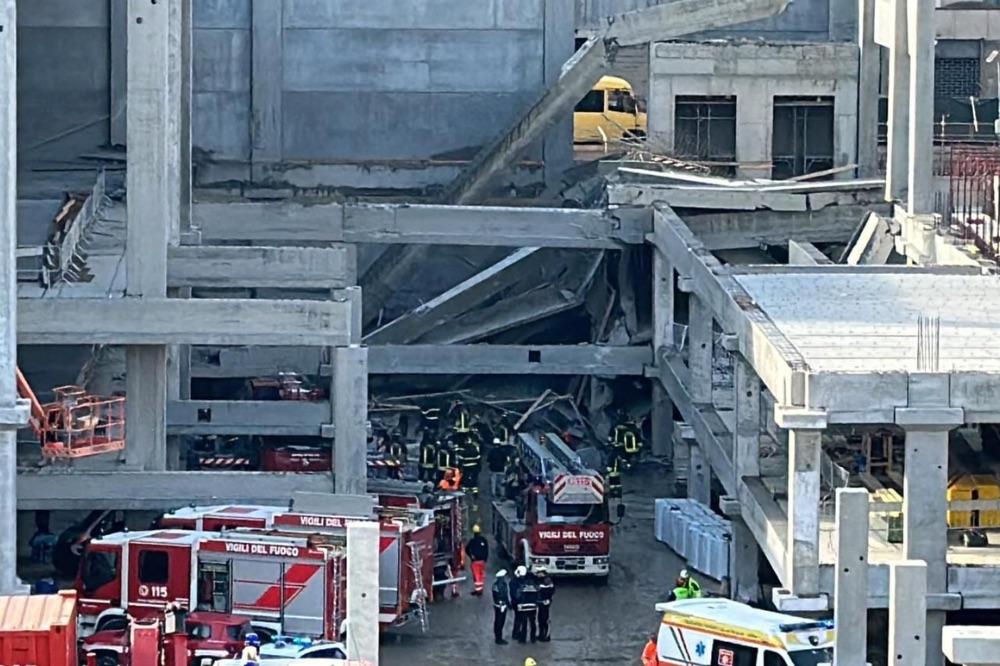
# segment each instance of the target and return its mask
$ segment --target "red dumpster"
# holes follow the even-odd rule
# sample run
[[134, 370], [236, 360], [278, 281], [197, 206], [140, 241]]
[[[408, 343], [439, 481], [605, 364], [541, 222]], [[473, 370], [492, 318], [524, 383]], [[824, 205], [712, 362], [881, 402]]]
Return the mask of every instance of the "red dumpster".
[[76, 594], [72, 591], [65, 591], [55, 595], [22, 596], [0, 597], [0, 664], [26, 666], [77, 666], [76, 627]]

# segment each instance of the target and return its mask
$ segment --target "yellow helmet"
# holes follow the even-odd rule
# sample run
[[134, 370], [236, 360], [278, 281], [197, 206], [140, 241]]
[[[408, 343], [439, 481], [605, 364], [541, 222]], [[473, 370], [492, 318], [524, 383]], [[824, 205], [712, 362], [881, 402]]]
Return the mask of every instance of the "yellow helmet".
[[482, 531], [480, 525], [476, 524], [472, 527], [472, 530], [473, 534], [478, 534]]
[[524, 666], [537, 666], [537, 662], [531, 657], [527, 657], [524, 662]]

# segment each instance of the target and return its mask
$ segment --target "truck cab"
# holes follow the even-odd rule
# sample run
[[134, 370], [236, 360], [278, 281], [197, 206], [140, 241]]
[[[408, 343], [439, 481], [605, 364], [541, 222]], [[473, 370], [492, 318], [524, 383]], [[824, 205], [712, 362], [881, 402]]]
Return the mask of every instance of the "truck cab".
[[577, 105], [574, 112], [574, 144], [605, 144], [619, 141], [627, 137], [644, 137], [647, 129], [647, 114], [640, 109], [631, 85], [625, 79], [605, 75]]

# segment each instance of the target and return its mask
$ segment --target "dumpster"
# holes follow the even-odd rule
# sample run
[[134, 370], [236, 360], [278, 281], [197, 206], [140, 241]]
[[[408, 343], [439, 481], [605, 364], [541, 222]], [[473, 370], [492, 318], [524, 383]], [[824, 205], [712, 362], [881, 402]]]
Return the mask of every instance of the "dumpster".
[[75, 591], [66, 591], [51, 595], [17, 596], [0, 596], [0, 664], [28, 666], [76, 666], [78, 661], [76, 631], [77, 621]]

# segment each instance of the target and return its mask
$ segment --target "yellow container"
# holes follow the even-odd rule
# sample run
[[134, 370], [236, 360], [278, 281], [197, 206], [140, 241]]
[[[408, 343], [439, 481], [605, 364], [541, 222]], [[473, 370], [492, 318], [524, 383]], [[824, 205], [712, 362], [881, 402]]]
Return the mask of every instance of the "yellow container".
[[[971, 477], [974, 482], [977, 495], [972, 499], [987, 500], [1000, 500], [1000, 482], [994, 475], [974, 475]], [[978, 527], [995, 527], [1000, 526], [1000, 510], [980, 510], [978, 513]]]
[[[970, 475], [963, 475], [955, 478], [949, 483], [946, 493], [946, 497], [949, 502], [971, 500], [975, 487], [975, 483]], [[972, 511], [955, 511], [949, 510], [947, 513], [947, 522], [949, 528], [967, 528], [972, 526]]]

